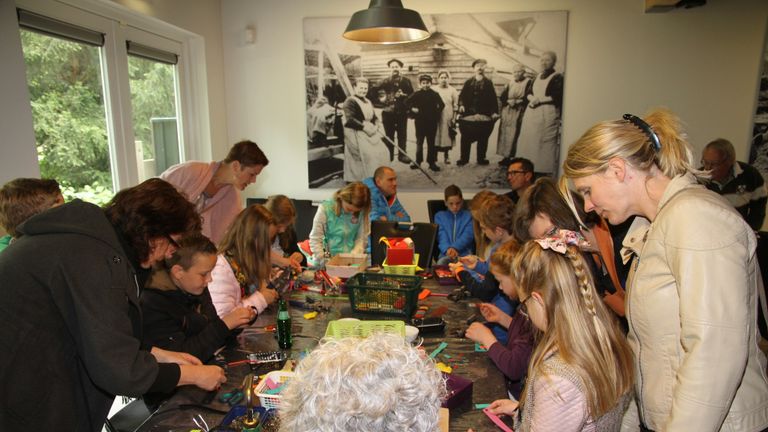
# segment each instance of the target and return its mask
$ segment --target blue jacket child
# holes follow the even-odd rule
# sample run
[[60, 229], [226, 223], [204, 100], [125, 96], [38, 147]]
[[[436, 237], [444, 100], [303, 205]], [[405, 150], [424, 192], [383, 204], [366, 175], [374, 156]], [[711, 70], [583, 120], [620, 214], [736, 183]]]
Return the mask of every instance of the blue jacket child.
[[470, 212], [463, 208], [464, 204], [463, 196], [459, 187], [455, 185], [449, 185], [444, 192], [446, 210], [435, 214], [434, 221], [438, 226], [438, 248], [441, 253], [437, 263], [442, 265], [457, 261], [459, 257], [474, 254], [474, 234], [472, 217]]

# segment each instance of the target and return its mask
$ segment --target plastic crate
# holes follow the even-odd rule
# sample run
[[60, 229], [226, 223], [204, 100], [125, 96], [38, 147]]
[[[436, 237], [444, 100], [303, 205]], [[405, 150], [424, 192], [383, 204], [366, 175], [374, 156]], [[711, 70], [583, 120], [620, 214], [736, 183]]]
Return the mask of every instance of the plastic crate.
[[273, 382], [283, 384], [290, 380], [295, 375], [294, 372], [285, 371], [279, 370], [281, 371], [273, 371], [266, 374], [265, 378], [261, 380], [255, 388], [256, 396], [259, 398], [261, 406], [268, 409], [275, 409], [279, 408], [280, 400], [280, 394], [270, 394], [266, 393], [267, 387], [267, 378], [270, 378]]
[[388, 274], [415, 275], [417, 271], [423, 270], [418, 266], [419, 258], [419, 254], [415, 253], [413, 260], [413, 264], [409, 265], [388, 265], [386, 258], [382, 265], [383, 269], [383, 273]]
[[453, 276], [453, 272], [451, 271], [449, 266], [445, 265], [437, 265], [432, 267], [432, 270], [435, 278], [440, 285], [460, 285], [461, 283]]
[[336, 338], [354, 337], [365, 338], [371, 334], [380, 332], [396, 334], [405, 337], [405, 325], [403, 321], [357, 321], [335, 320], [329, 322], [325, 335], [325, 337]]
[[416, 308], [422, 281], [421, 277], [393, 274], [367, 273], [360, 273], [348, 279], [346, 285], [349, 296], [351, 307], [354, 312], [367, 313], [387, 314], [410, 318]]

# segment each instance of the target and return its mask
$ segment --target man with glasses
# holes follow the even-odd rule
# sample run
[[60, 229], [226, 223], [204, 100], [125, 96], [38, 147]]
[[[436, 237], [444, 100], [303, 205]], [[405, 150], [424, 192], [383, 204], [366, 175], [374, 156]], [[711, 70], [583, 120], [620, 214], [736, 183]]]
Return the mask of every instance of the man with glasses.
[[510, 160], [510, 163], [507, 169], [507, 179], [512, 190], [505, 195], [515, 203], [517, 203], [520, 197], [525, 190], [532, 185], [534, 178], [534, 165], [529, 159], [517, 157]]
[[763, 178], [759, 171], [750, 165], [736, 160], [734, 147], [731, 142], [725, 139], [720, 138], [708, 143], [703, 152], [701, 161], [702, 169], [711, 171], [711, 179], [706, 185], [709, 189], [718, 193], [726, 198], [742, 216], [754, 231], [760, 231], [765, 217], [768, 195]]

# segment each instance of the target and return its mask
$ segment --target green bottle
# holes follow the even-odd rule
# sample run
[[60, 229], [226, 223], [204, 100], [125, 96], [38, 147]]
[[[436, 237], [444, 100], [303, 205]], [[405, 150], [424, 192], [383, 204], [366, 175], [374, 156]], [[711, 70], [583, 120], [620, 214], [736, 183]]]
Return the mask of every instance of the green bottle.
[[292, 344], [291, 325], [291, 320], [286, 303], [283, 299], [279, 299], [279, 306], [277, 318], [277, 332], [278, 344], [281, 349], [286, 349], [291, 348]]

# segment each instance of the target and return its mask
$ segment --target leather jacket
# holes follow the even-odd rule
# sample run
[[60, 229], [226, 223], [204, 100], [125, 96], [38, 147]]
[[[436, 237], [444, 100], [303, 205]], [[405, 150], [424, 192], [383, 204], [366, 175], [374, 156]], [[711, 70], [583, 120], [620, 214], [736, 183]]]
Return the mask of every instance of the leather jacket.
[[627, 286], [626, 312], [629, 324], [628, 338], [634, 353], [636, 373], [636, 397], [640, 418], [646, 427], [655, 431], [761, 431], [768, 426], [768, 380], [766, 376], [766, 358], [758, 347], [757, 310], [758, 290], [763, 289], [756, 254], [756, 239], [752, 230], [725, 199], [697, 184], [693, 174], [674, 177], [661, 198], [658, 211], [653, 223], [638, 217], [626, 237], [623, 245], [637, 254]]

